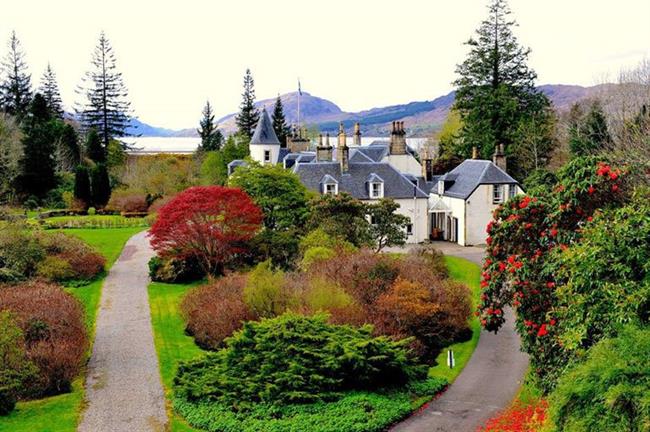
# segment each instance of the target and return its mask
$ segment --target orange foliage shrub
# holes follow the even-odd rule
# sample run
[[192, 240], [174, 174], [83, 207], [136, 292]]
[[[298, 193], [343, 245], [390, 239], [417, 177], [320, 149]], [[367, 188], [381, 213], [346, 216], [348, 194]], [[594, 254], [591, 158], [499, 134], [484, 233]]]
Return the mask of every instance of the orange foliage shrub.
[[149, 206], [147, 200], [146, 194], [143, 192], [139, 192], [131, 190], [118, 190], [113, 191], [106, 207], [109, 210], [124, 213], [147, 212]]
[[219, 279], [209, 284], [195, 288], [186, 295], [181, 305], [181, 310], [186, 323], [186, 330], [189, 335], [193, 336], [197, 344], [203, 348], [215, 350], [221, 347], [224, 339], [242, 327], [243, 322], [257, 318], [243, 300], [243, 289], [246, 283], [246, 276], [234, 274]]
[[40, 282], [29, 282], [24, 284], [0, 286], [0, 310], [10, 310], [24, 334], [28, 358], [38, 367], [38, 376], [21, 390], [21, 397], [38, 397], [70, 391], [72, 380], [79, 374], [88, 344], [83, 309], [77, 300], [57, 285]]

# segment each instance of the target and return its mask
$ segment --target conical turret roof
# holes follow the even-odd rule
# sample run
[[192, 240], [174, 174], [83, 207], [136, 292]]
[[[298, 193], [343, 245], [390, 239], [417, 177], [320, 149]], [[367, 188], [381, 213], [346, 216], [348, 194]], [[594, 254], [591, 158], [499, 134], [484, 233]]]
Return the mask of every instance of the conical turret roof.
[[272, 124], [271, 120], [268, 114], [264, 108], [261, 114], [257, 125], [250, 143], [252, 145], [281, 145], [274, 130]]

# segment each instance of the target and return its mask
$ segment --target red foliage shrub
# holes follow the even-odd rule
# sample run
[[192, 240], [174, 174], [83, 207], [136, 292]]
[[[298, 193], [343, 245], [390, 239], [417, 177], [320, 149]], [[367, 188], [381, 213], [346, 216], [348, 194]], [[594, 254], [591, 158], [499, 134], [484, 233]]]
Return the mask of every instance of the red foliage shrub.
[[25, 284], [0, 286], [0, 310], [10, 310], [24, 334], [28, 357], [38, 368], [37, 378], [21, 389], [21, 397], [37, 397], [69, 391], [72, 381], [78, 374], [81, 369], [88, 342], [84, 321], [83, 309], [77, 300], [58, 286], [41, 282], [29, 282]]
[[260, 228], [263, 216], [261, 211], [246, 193], [239, 189], [217, 186], [207, 186], [203, 187], [192, 187], [179, 194], [159, 210], [157, 219], [150, 231], [152, 238], [151, 245], [161, 257], [196, 258], [207, 273], [217, 274], [222, 272], [224, 264], [236, 254], [243, 251], [243, 242], [251, 239]]
[[194, 337], [197, 344], [203, 348], [215, 350], [222, 347], [223, 340], [242, 327], [242, 323], [256, 318], [250, 309], [243, 300], [243, 289], [246, 283], [246, 277], [238, 274], [233, 274], [217, 280], [207, 285], [195, 288], [186, 295], [181, 305], [181, 310], [186, 323], [186, 332]]
[[67, 262], [70, 266], [72, 273], [68, 279], [82, 279], [86, 280], [91, 279], [104, 270], [105, 263], [106, 261], [104, 257], [80, 239], [60, 232], [53, 233], [43, 233], [39, 234], [39, 241], [43, 246], [47, 255], [57, 257]]
[[110, 199], [106, 207], [107, 210], [114, 211], [122, 213], [147, 212], [149, 206], [147, 201], [147, 197], [145, 193], [131, 190], [121, 190], [117, 189], [112, 191]]
[[544, 423], [547, 415], [548, 403], [544, 400], [538, 400], [529, 404], [525, 404], [518, 400], [515, 403], [497, 416], [489, 420], [483, 427], [479, 427], [477, 432], [535, 432], [540, 430]]

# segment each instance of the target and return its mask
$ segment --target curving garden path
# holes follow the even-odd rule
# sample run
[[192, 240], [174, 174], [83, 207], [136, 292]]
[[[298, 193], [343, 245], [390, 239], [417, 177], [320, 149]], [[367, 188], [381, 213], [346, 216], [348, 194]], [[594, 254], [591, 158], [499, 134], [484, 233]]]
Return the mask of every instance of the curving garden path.
[[[447, 391], [420, 411], [391, 429], [392, 432], [473, 432], [499, 411], [507, 407], [516, 395], [524, 377], [528, 364], [528, 356], [520, 351], [520, 340], [514, 328], [514, 317], [511, 310], [506, 310], [506, 325], [496, 334], [483, 331], [473, 355], [461, 373]], [[435, 245], [446, 254], [467, 259], [481, 265], [484, 252], [482, 248], [464, 247], [449, 243], [440, 243]]]
[[82, 432], [164, 431], [167, 423], [164, 393], [159, 373], [159, 367], [153, 337], [147, 291], [148, 282], [147, 263], [153, 255], [145, 231], [134, 236], [128, 241], [119, 258], [109, 272], [103, 286], [92, 355], [89, 362], [86, 384], [86, 394], [87, 408], [83, 414], [78, 430]]

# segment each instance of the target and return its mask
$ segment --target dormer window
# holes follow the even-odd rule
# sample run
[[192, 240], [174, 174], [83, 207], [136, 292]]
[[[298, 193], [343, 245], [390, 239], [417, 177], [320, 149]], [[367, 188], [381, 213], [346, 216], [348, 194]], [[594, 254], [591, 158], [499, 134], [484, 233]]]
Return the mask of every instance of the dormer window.
[[269, 150], [264, 150], [264, 163], [270, 163], [271, 161], [271, 151]]
[[379, 199], [384, 197], [384, 183], [383, 179], [376, 174], [372, 173], [367, 179], [368, 194], [371, 199]]
[[335, 178], [330, 175], [325, 175], [321, 180], [320, 184], [321, 184], [321, 191], [323, 194], [338, 195], [338, 182]]
[[336, 195], [338, 194], [338, 184], [334, 183], [325, 183], [324, 185], [324, 189], [323, 193], [325, 194]]
[[503, 190], [504, 186], [502, 185], [493, 185], [493, 204], [499, 204], [503, 203], [504, 199], [504, 192]]

